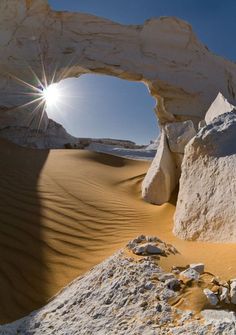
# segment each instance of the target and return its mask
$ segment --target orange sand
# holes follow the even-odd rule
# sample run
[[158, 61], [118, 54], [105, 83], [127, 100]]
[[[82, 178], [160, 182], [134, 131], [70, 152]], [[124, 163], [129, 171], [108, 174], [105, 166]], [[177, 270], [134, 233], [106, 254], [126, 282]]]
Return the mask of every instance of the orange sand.
[[44, 150], [40, 151], [20, 148], [0, 139], [0, 284], [0, 322], [9, 322], [22, 316], [46, 303], [58, 290], [124, 245], [131, 239], [141, 234], [156, 235], [168, 242], [174, 244], [181, 254], [170, 257], [161, 262], [164, 268], [168, 269], [173, 265], [185, 265], [191, 262], [205, 262], [207, 271], [220, 275], [223, 278], [236, 277], [236, 244], [216, 244], [181, 241], [172, 235], [172, 221], [175, 208], [174, 202], [157, 207], [143, 202], [140, 198], [140, 185], [150, 163], [124, 159], [108, 155], [76, 150]]

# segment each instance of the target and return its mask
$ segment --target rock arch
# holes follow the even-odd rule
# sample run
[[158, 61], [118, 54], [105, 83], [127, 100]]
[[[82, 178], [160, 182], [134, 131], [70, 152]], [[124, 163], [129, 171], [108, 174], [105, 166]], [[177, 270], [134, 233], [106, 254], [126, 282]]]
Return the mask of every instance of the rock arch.
[[[155, 178], [148, 178], [144, 188], [144, 196], [147, 200], [158, 204], [167, 201], [178, 180], [182, 151], [173, 153], [170, 148], [166, 125], [170, 123], [191, 120], [195, 126], [204, 116], [209, 106], [220, 91], [232, 104], [236, 104], [236, 94], [234, 89], [236, 82], [236, 64], [213, 54], [199, 41], [189, 24], [174, 17], [164, 17], [148, 20], [142, 25], [122, 25], [106, 19], [86, 14], [53, 11], [48, 4], [47, 0], [2, 0], [0, 6], [0, 91], [1, 127], [24, 126], [27, 121], [27, 116], [30, 112], [30, 106], [18, 109], [28, 101], [27, 93], [28, 89], [24, 91], [14, 77], [18, 77], [30, 84], [35, 84], [31, 69], [42, 79], [42, 60], [48, 79], [52, 78], [56, 69], [55, 81], [70, 77], [77, 77], [85, 73], [101, 73], [133, 81], [142, 81], [148, 86], [150, 93], [158, 102], [155, 110], [162, 130], [162, 144], [160, 148], [162, 155], [162, 161], [152, 167]], [[148, 182], [155, 186], [157, 181], [162, 183], [162, 191], [164, 195], [159, 198], [157, 194], [150, 195]], [[46, 114], [41, 125], [42, 129], [47, 129], [48, 122]], [[166, 162], [163, 167], [161, 163]]]

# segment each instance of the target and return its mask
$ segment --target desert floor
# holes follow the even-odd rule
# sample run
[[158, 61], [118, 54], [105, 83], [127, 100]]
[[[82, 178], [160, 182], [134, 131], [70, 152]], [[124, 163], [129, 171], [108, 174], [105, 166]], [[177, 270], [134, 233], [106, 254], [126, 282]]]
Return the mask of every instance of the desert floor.
[[141, 234], [158, 236], [166, 242], [174, 244], [180, 254], [161, 261], [161, 265], [168, 270], [173, 265], [184, 265], [195, 262], [205, 262], [206, 270], [226, 279], [236, 277], [236, 244], [216, 244], [181, 241], [172, 235], [173, 216], [175, 209], [175, 196], [170, 203], [160, 206], [153, 206], [142, 201], [140, 197], [140, 188], [142, 180], [150, 164], [149, 162], [130, 160], [109, 155], [76, 150], [34, 150], [21, 148], [0, 139], [0, 302], [0, 322], [5, 323], [19, 318], [44, 304], [63, 287], [123, 246], [131, 239]]

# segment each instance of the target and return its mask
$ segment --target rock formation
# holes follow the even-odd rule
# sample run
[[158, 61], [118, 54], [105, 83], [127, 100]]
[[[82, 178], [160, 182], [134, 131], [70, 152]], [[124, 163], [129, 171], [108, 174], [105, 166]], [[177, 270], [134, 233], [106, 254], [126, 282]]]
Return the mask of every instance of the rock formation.
[[172, 192], [176, 186], [176, 168], [175, 161], [172, 156], [168, 146], [166, 135], [164, 131], [162, 132], [159, 145], [157, 149], [156, 155], [149, 169], [147, 174], [144, 179], [142, 185], [142, 196], [144, 200], [151, 203], [159, 205], [163, 204], [169, 200]]
[[[188, 144], [185, 149], [185, 153], [182, 165], [182, 172], [180, 180], [180, 187], [175, 216], [174, 233], [178, 236], [184, 239], [230, 242], [236, 242], [236, 215], [235, 211], [236, 183], [234, 176], [236, 173], [236, 110], [224, 114], [218, 115], [220, 111], [216, 107], [215, 112], [216, 118], [212, 113], [212, 122], [202, 128], [199, 132]], [[224, 105], [228, 107], [227, 100]], [[222, 100], [220, 104], [222, 107]]]
[[[43, 335], [55, 334], [60, 335], [71, 334], [75, 335], [112, 334], [188, 334], [231, 335], [235, 334], [235, 328], [236, 314], [232, 311], [235, 306], [235, 280], [227, 282], [219, 282], [213, 276], [210, 283], [204, 279], [204, 264], [194, 264], [182, 271], [176, 270], [168, 273], [163, 270], [158, 263], [161, 258], [169, 257], [177, 252], [173, 245], [167, 244], [156, 237], [139, 236], [128, 244], [126, 249], [121, 250], [100, 264], [96, 266], [84, 275], [76, 279], [55, 296], [47, 305], [23, 318], [7, 325], [0, 325], [0, 334], [9, 335]], [[200, 298], [204, 300], [206, 308], [196, 315], [195, 306], [190, 304], [188, 300], [193, 301], [196, 288], [199, 292]], [[223, 289], [228, 289], [223, 302], [219, 300]], [[221, 310], [227, 298], [229, 310]], [[136, 255], [138, 250], [140, 251], [138, 261]], [[188, 294], [184, 293], [187, 288]], [[220, 310], [211, 309], [215, 307]]]
[[228, 99], [226, 99], [219, 91], [219, 93], [216, 98], [211, 105], [207, 112], [205, 116], [205, 123], [207, 124], [211, 123], [214, 119], [215, 118], [222, 114], [229, 112], [236, 108], [226, 100]]
[[[98, 73], [110, 75], [133, 81], [140, 81], [147, 85], [152, 96], [158, 101], [155, 111], [163, 131], [166, 123], [188, 120], [192, 120], [195, 125], [203, 118], [207, 109], [219, 91], [232, 103], [236, 102], [235, 84], [236, 80], [236, 65], [213, 54], [201, 43], [193, 32], [191, 26], [185, 22], [173, 17], [166, 17], [148, 20], [142, 25], [122, 25], [109, 20], [82, 13], [56, 12], [49, 7], [47, 0], [2, 0], [0, 4], [0, 91], [1, 129], [8, 127], [8, 139], [12, 129], [12, 139], [14, 140], [15, 127], [28, 127], [41, 130], [46, 132], [48, 125], [47, 114], [42, 112], [43, 106], [38, 108], [36, 103], [28, 104], [35, 90], [32, 85], [40, 91], [41, 86], [46, 84], [46, 77], [48, 82], [57, 82], [65, 78], [76, 77], [86, 73]], [[165, 185], [160, 184], [160, 189], [165, 189]], [[170, 188], [166, 194], [172, 193]], [[169, 199], [164, 194], [163, 199]], [[158, 198], [154, 202], [159, 203]], [[175, 184], [179, 181], [177, 177]], [[27, 86], [23, 85], [25, 81]]]
[[144, 200], [154, 204], [160, 205], [166, 202], [170, 199], [172, 193], [176, 187], [182, 170], [180, 169], [183, 157], [185, 146], [196, 133], [193, 123], [190, 119], [190, 121], [166, 123], [165, 127], [163, 127], [157, 149], [156, 155], [144, 179], [142, 186], [142, 196]]

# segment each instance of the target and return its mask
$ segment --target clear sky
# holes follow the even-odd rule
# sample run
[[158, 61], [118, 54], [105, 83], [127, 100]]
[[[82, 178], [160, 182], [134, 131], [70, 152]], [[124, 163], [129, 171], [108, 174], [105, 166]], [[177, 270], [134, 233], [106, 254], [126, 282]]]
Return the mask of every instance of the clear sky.
[[[69, 87], [73, 94], [70, 106], [66, 107], [59, 113], [50, 108], [50, 116], [62, 123], [70, 133], [79, 137], [107, 137], [131, 139], [139, 143], [146, 143], [157, 136], [156, 118], [152, 111], [154, 107], [154, 101], [149, 95], [145, 86], [139, 83], [132, 83], [115, 78], [103, 76], [86, 75], [76, 79], [70, 79], [60, 85]], [[115, 0], [49, 0], [50, 6], [56, 10], [64, 10], [85, 12], [108, 18], [121, 23], [130, 24], [140, 24], [150, 17], [169, 16], [176, 16], [185, 20], [192, 24], [194, 30], [202, 41], [215, 53], [236, 61], [235, 24], [236, 0]]]

